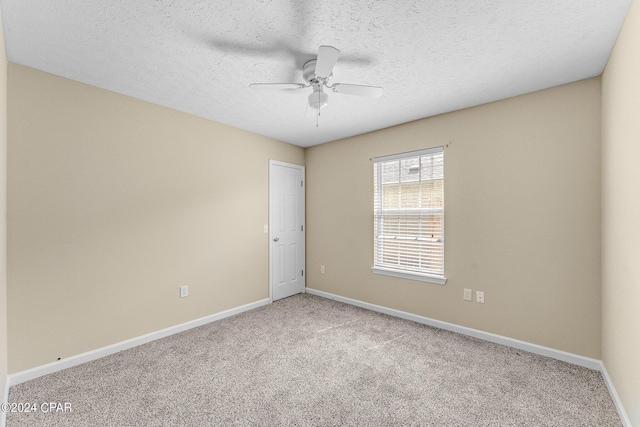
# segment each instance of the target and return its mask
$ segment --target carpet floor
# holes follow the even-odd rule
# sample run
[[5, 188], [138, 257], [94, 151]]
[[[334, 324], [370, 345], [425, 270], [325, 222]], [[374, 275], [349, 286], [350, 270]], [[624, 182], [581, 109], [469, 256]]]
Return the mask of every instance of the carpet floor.
[[269, 305], [11, 387], [8, 402], [34, 402], [39, 408], [43, 402], [69, 403], [71, 411], [41, 411], [7, 414], [7, 426], [401, 426], [622, 426], [601, 373], [567, 363], [302, 293]]

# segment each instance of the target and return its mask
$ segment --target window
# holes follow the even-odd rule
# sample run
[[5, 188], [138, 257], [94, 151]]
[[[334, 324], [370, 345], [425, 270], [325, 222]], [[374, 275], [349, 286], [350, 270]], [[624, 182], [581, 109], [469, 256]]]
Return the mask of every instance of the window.
[[444, 276], [444, 153], [442, 147], [382, 157], [374, 159], [374, 273], [444, 284], [446, 280]]

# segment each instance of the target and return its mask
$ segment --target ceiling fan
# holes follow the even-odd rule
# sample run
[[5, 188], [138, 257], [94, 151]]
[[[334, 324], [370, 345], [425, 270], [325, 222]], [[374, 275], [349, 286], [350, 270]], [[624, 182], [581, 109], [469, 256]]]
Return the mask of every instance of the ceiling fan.
[[324, 91], [324, 87], [334, 92], [371, 98], [377, 98], [381, 96], [384, 88], [373, 86], [337, 83], [331, 85], [327, 84], [333, 75], [333, 69], [341, 52], [333, 46], [320, 46], [318, 52], [317, 58], [308, 61], [303, 65], [302, 75], [307, 84], [299, 83], [254, 83], [249, 86], [254, 89], [298, 89], [311, 87], [313, 91], [308, 97], [309, 107], [318, 110], [328, 105], [328, 96]]

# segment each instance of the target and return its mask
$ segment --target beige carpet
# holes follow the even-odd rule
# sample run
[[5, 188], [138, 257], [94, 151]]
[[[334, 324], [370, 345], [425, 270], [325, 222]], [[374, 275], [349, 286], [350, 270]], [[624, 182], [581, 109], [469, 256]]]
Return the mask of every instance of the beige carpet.
[[58, 402], [71, 404], [71, 412], [8, 413], [8, 426], [206, 426], [212, 425], [289, 426], [599, 426], [622, 426], [600, 373], [573, 365], [309, 295], [297, 295], [264, 307], [15, 386], [10, 389], [9, 402]]

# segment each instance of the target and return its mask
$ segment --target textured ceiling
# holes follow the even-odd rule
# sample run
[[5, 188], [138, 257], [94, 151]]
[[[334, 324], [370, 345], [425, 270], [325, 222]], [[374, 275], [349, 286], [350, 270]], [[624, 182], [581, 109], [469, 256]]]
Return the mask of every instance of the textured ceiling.
[[[354, 0], [305, 1], [291, 0], [236, 1], [232, 0], [0, 0], [9, 61], [193, 114], [304, 147], [599, 75], [602, 71], [632, 0]], [[331, 82], [384, 86], [384, 95], [376, 100], [329, 92], [329, 105], [321, 111], [317, 128], [315, 110], [307, 109], [308, 88], [291, 91], [259, 91], [248, 88], [251, 82], [303, 82], [301, 71], [303, 63], [315, 57], [319, 45], [333, 45], [342, 51]]]

